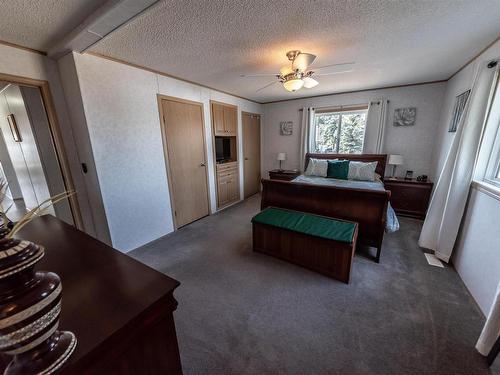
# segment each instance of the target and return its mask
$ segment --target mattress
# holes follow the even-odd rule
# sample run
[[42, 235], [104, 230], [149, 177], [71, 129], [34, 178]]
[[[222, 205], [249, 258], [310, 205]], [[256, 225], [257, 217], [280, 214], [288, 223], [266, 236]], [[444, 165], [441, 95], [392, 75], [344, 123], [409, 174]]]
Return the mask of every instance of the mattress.
[[[379, 191], [384, 191], [385, 187], [381, 181], [368, 181], [346, 180], [313, 176], [300, 175], [291, 181], [295, 182], [306, 183], [318, 185], [334, 186], [338, 187], [359, 189], [363, 189]], [[399, 230], [399, 221], [389, 201], [387, 212], [387, 217], [385, 230], [388, 234]]]

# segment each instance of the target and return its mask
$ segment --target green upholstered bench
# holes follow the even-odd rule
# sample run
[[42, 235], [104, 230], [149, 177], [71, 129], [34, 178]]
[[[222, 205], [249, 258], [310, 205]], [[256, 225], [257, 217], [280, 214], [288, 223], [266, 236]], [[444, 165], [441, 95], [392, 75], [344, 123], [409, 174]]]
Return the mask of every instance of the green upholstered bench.
[[358, 230], [358, 223], [342, 220], [301, 212], [272, 207], [268, 207], [252, 218], [253, 232], [253, 251], [268, 254], [315, 271], [347, 283], [349, 282], [356, 243]]

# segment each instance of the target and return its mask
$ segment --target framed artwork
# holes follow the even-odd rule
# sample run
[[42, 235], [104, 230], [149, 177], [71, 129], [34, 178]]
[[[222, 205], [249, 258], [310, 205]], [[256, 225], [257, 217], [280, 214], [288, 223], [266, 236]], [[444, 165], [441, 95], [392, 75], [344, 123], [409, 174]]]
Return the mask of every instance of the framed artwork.
[[22, 142], [22, 139], [17, 126], [17, 123], [15, 119], [14, 114], [9, 114], [7, 117], [7, 118], [12, 135], [15, 142]]
[[452, 117], [449, 129], [449, 132], [456, 132], [459, 122], [463, 113], [469, 97], [470, 96], [470, 92], [471, 90], [469, 89], [456, 97], [454, 108], [452, 113]]
[[407, 170], [405, 176], [405, 180], [412, 180], [413, 176], [413, 171], [409, 170]]
[[284, 135], [288, 136], [293, 134], [293, 122], [291, 121], [284, 121], [280, 122], [280, 135]]
[[417, 108], [415, 107], [409, 107], [407, 108], [401, 108], [395, 109], [394, 116], [394, 121], [393, 125], [396, 126], [411, 126], [415, 125]]

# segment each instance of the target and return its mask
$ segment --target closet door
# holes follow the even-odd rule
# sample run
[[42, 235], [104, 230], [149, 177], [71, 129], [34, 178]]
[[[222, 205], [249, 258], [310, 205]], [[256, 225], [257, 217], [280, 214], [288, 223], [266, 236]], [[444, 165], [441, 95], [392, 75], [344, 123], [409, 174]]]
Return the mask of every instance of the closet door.
[[260, 172], [261, 171], [260, 166], [260, 116], [255, 114], [243, 113], [242, 119], [243, 133], [244, 174], [244, 194], [245, 198], [260, 192], [260, 181], [261, 177]]
[[196, 220], [209, 214], [209, 205], [205, 148], [203, 118], [203, 108], [201, 103], [184, 101], [179, 99], [161, 99], [164, 131], [164, 137], [166, 141], [168, 174], [172, 204], [174, 211], [174, 221], [177, 228]]

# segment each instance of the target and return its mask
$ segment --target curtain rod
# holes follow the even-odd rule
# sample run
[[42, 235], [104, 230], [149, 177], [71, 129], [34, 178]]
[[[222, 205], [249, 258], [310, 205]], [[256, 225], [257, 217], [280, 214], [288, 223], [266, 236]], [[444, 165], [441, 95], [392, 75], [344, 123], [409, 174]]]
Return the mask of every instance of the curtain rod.
[[[316, 108], [312, 107], [313, 110], [316, 110], [341, 109], [345, 108], [346, 109], [361, 107], [362, 107], [365, 105], [363, 104], [356, 105], [352, 104], [354, 105], [336, 106], [320, 107]], [[380, 105], [380, 101], [373, 101], [366, 105], [366, 106], [375, 104]], [[301, 108], [297, 111], [302, 112], [303, 110], [303, 108]], [[391, 102], [389, 101], [391, 100], [387, 100], [387, 103]]]

